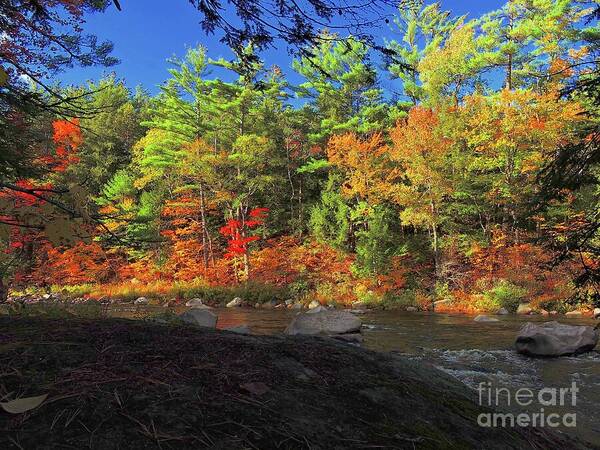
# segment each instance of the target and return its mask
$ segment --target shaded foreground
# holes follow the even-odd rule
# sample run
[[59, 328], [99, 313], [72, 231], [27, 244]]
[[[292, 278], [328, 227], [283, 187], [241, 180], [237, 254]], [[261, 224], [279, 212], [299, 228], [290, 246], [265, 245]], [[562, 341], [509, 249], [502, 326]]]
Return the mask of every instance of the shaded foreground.
[[538, 429], [491, 429], [478, 427], [476, 417], [483, 410], [475, 404], [476, 396], [453, 378], [422, 363], [354, 347], [327, 338], [268, 336], [243, 336], [221, 331], [117, 319], [91, 320], [8, 319], [0, 320], [0, 395], [8, 399], [49, 394], [48, 400], [37, 409], [17, 416], [0, 411], [0, 448], [177, 448], [311, 448], [315, 449], [378, 448], [587, 448], [562, 435]]

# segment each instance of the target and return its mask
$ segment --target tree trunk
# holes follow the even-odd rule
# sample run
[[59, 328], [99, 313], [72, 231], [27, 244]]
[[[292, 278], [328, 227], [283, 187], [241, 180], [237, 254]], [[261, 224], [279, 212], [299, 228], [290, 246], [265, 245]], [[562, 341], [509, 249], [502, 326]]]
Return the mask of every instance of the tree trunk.
[[205, 212], [204, 191], [203, 186], [204, 185], [200, 184], [200, 211], [201, 215], [202, 235], [202, 241], [203, 261], [205, 271], [208, 267], [208, 257], [207, 238], [207, 234]]
[[4, 281], [0, 275], [0, 304], [6, 302], [8, 297], [8, 287], [9, 286], [5, 285]]

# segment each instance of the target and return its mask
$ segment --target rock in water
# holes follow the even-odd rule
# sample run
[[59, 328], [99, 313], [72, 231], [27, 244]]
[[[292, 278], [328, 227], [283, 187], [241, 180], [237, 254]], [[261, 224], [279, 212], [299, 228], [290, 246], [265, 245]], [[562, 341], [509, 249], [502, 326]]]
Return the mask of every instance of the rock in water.
[[184, 322], [189, 323], [203, 327], [212, 328], [216, 328], [217, 316], [211, 312], [205, 309], [193, 308], [185, 312], [179, 316]]
[[149, 302], [147, 298], [143, 297], [139, 297], [134, 301], [134, 305], [147, 305]]
[[495, 313], [498, 315], [508, 315], [509, 313], [509, 312], [506, 308], [502, 307]]
[[359, 332], [362, 324], [361, 320], [354, 315], [346, 311], [340, 310], [321, 310], [317, 312], [311, 312], [301, 313], [297, 315], [286, 329], [284, 333], [290, 335], [332, 335]]
[[316, 301], [318, 300], [314, 300], [310, 302], [308, 306], [309, 309], [313, 309], [319, 307], [320, 305], [321, 307], [320, 302]]
[[318, 306], [312, 309], [310, 309], [305, 313], [309, 314], [312, 314], [324, 311], [328, 311], [329, 310], [325, 307], [321, 305]]
[[518, 307], [516, 313], [520, 315], [527, 315], [532, 313], [533, 311], [533, 309], [526, 303], [520, 303]]
[[476, 322], [499, 322], [499, 320], [495, 318], [487, 316], [488, 315], [479, 315], [474, 318], [475, 323]]
[[193, 298], [189, 300], [188, 300], [185, 305], [189, 307], [195, 307], [204, 306], [202, 299], [198, 298]]
[[599, 336], [599, 332], [590, 326], [573, 326], [554, 321], [537, 324], [533, 323], [526, 323], [521, 329], [517, 337], [515, 344], [516, 350], [520, 353], [532, 356], [537, 356], [552, 357], [578, 354], [590, 351], [596, 346]]
[[593, 312], [594, 319], [595, 318], [597, 319], [600, 318], [600, 308], [595, 308]]
[[241, 324], [241, 325], [225, 328], [224, 327], [224, 331], [227, 331], [240, 334], [244, 334], [246, 335], [251, 333], [249, 326], [245, 324]]
[[566, 312], [565, 315], [567, 317], [580, 317], [582, 316], [582, 312], [580, 311], [568, 311], [570, 312]]
[[228, 308], [241, 306], [242, 302], [242, 300], [240, 297], [236, 297], [225, 306], [228, 307]]

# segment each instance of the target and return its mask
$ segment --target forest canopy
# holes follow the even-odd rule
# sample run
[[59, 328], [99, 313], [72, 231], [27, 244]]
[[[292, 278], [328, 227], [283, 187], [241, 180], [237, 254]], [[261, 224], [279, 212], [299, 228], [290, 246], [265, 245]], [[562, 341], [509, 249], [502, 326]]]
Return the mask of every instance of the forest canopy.
[[[181, 298], [190, 290], [248, 286], [269, 296], [308, 298], [343, 304], [358, 301], [427, 308], [439, 299], [461, 311], [515, 309], [522, 298], [549, 310], [599, 303], [600, 238], [599, 59], [598, 3], [566, 0], [511, 0], [499, 9], [473, 18], [455, 15], [438, 3], [402, 2], [391, 24], [393, 32], [381, 47], [357, 31], [327, 27], [303, 29], [293, 21], [296, 13], [280, 1], [280, 20], [292, 27], [285, 36], [251, 27], [248, 16], [241, 15], [244, 26], [259, 34], [230, 33], [233, 59], [213, 59], [203, 45], [188, 48], [185, 56], [165, 62], [165, 80], [156, 96], [130, 87], [116, 74], [79, 86], [62, 87], [42, 81], [75, 64], [113, 66], [112, 45], [82, 32], [82, 14], [112, 7], [112, 1], [50, 2], [44, 10], [0, 9], [0, 22], [8, 34], [0, 39], [0, 164], [0, 292], [5, 300], [9, 289], [60, 289], [93, 297], [148, 292]], [[278, 38], [299, 47], [288, 70], [278, 61], [263, 60], [261, 50]], [[196, 2], [208, 21], [218, 3]], [[402, 92], [391, 92], [384, 87], [389, 79], [399, 80]], [[71, 36], [50, 34], [55, 27], [71, 27]], [[336, 10], [309, 2], [327, 18]], [[33, 25], [40, 35], [33, 38], [23, 30]], [[291, 70], [302, 82], [289, 82]], [[213, 76], [214, 68], [229, 76]], [[24, 75], [40, 82], [27, 84]]]

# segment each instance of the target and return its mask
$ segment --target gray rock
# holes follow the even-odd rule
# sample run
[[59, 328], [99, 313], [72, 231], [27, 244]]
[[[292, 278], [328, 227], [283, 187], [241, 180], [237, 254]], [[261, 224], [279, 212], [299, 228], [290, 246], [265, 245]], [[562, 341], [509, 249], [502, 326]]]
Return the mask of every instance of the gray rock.
[[242, 334], [246, 335], [251, 333], [249, 326], [245, 324], [242, 324], [237, 326], [225, 328], [224, 330], [227, 331], [235, 333]]
[[567, 317], [580, 317], [582, 316], [582, 312], [580, 311], [568, 311], [570, 312], [566, 312], [565, 315]]
[[284, 300], [286, 301], [284, 302], [286, 306], [292, 305], [294, 302], [294, 300], [292, 299], [286, 299], [288, 300]]
[[272, 300], [265, 302], [261, 305], [261, 308], [266, 309], [272, 309], [276, 307], [276, 302]]
[[301, 302], [297, 302], [293, 304], [291, 309], [303, 309], [303, 304]]
[[597, 319], [600, 318], [600, 308], [595, 308], [593, 312], [593, 317]]
[[417, 308], [413, 306], [408, 306], [407, 308], [406, 306], [406, 311], [410, 312], [414, 312], [417, 311]]
[[520, 353], [532, 356], [539, 356], [552, 357], [584, 353], [591, 350], [596, 346], [599, 336], [599, 332], [593, 328], [588, 326], [573, 326], [554, 321], [537, 324], [529, 322], [524, 325], [519, 332], [515, 344], [516, 350]]
[[242, 302], [242, 300], [240, 297], [236, 297], [226, 305], [227, 308], [236, 307], [237, 307], [241, 306]]
[[340, 310], [321, 310], [317, 312], [306, 312], [297, 314], [283, 333], [291, 335], [303, 334], [301, 335], [332, 335], [359, 332], [362, 324], [360, 319], [354, 315], [346, 311]]
[[539, 312], [540, 315], [544, 316], [548, 316], [549, 314], [549, 312], [544, 309], [540, 309]]
[[526, 303], [520, 303], [518, 307], [516, 313], [519, 315], [527, 315], [532, 313], [533, 311], [533, 309]]
[[348, 311], [353, 314], [360, 315], [366, 314], [369, 311], [362, 309], [352, 309]]
[[147, 298], [143, 297], [139, 297], [134, 301], [134, 305], [146, 305], [150, 302], [149, 301]]
[[487, 316], [488, 315], [479, 315], [474, 318], [475, 323], [476, 322], [499, 322], [499, 319]]
[[495, 313], [498, 315], [508, 315], [509, 313], [509, 312], [506, 308], [502, 307]]
[[205, 309], [196, 308], [192, 308], [179, 316], [184, 322], [196, 325], [203, 327], [212, 328], [216, 327], [217, 320], [217, 316], [211, 312]]
[[192, 298], [186, 302], [185, 306], [191, 307], [195, 307], [204, 306], [202, 299], [198, 298]]
[[352, 309], [356, 309], [361, 310], [366, 308], [367, 307], [365, 303], [361, 301], [353, 301], [351, 305]]
[[320, 302], [316, 301], [318, 300], [314, 300], [310, 302], [308, 306], [309, 309], [313, 309], [318, 307], [320, 306]]
[[558, 311], [554, 310], [553, 310], [549, 312], [549, 315], [555, 316], [553, 315], [558, 315]]
[[311, 309], [310, 309], [305, 313], [307, 314], [311, 314], [320, 312], [329, 310], [325, 307], [321, 305], [320, 305], [315, 308]]

